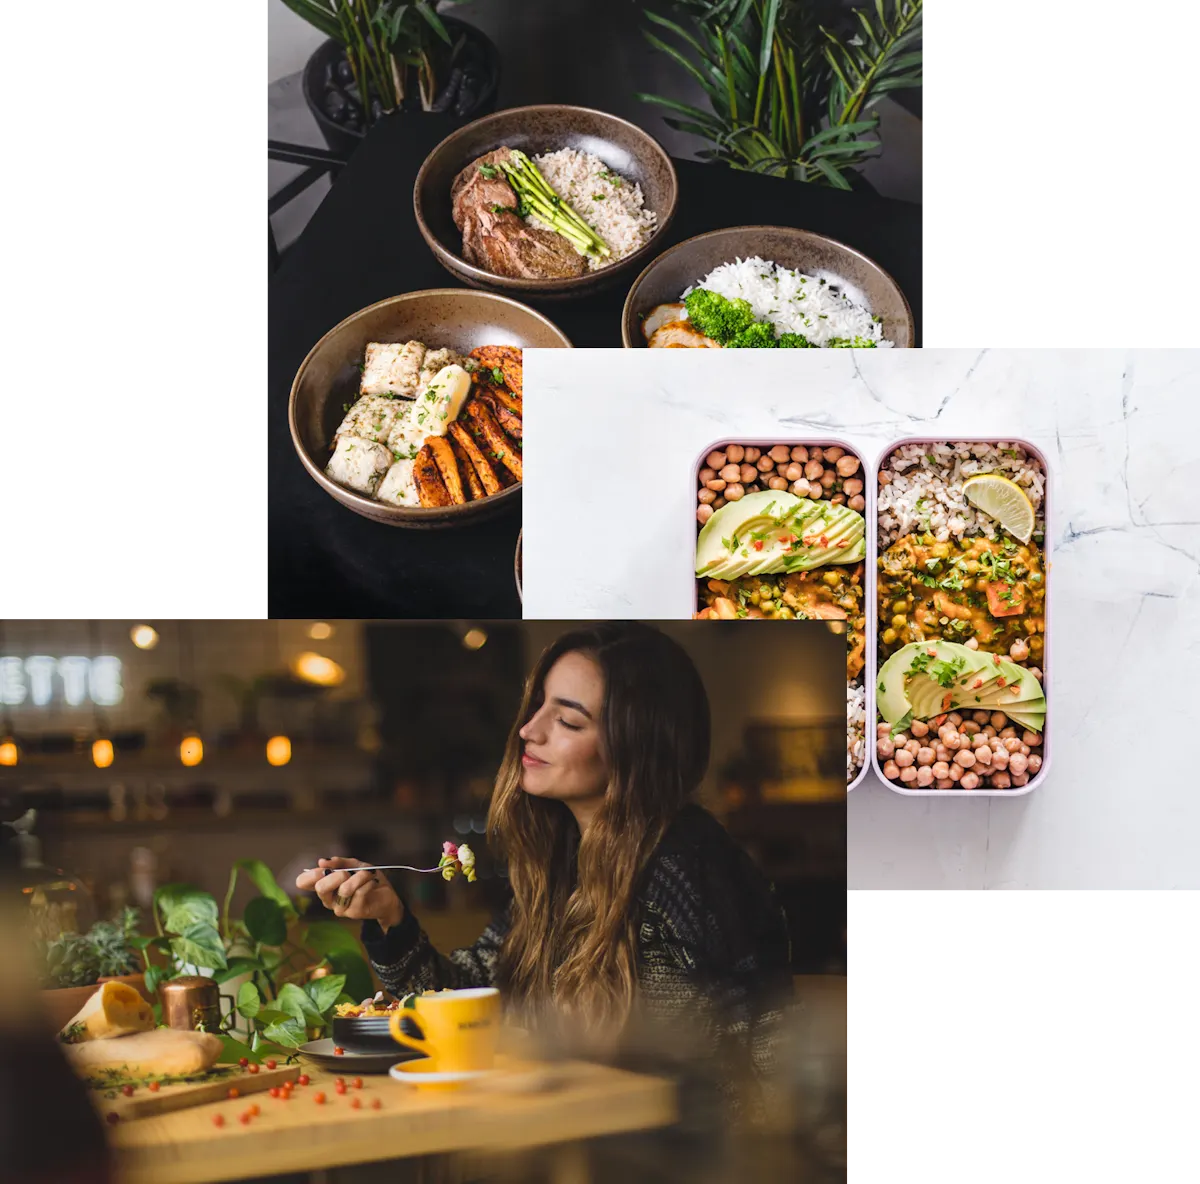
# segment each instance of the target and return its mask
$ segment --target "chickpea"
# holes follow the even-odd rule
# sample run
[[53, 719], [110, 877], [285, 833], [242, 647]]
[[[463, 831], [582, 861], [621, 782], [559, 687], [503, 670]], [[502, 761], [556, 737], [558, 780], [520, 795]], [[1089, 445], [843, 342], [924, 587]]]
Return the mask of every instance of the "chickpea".
[[887, 760], [883, 766], [883, 773], [886, 778], [890, 780], [896, 780], [899, 776], [900, 771], [899, 767], [894, 760]]
[[1002, 770], [1007, 769], [1010, 758], [1009, 754], [1006, 749], [1002, 748], [993, 751], [991, 761], [992, 767]]
[[944, 744], [947, 749], [952, 752], [956, 752], [965, 746], [965, 738], [956, 731], [951, 734], [947, 735], [944, 740]]
[[996, 738], [996, 729], [989, 723], [983, 730], [983, 734], [988, 738], [989, 743]]
[[734, 501], [739, 500], [744, 496], [745, 490], [741, 484], [737, 483], [733, 483], [728, 485], [725, 491], [724, 490], [727, 501]]
[[934, 782], [934, 776], [931, 768], [927, 766], [917, 767], [916, 776], [916, 782], [919, 787], [929, 787]]
[[935, 781], [935, 788], [939, 790], [945, 790], [954, 788], [955, 782], [948, 777]]
[[912, 753], [907, 750], [907, 748], [897, 749], [894, 755], [894, 760], [899, 767], [904, 768], [914, 764], [914, 758]]
[[758, 479], [758, 471], [754, 466], [743, 463], [738, 469], [738, 476], [733, 480], [739, 480], [744, 484], [748, 485], [754, 482]]
[[706, 488], [700, 490], [698, 494], [698, 499], [701, 504], [710, 504], [716, 499], [716, 492]]
[[785, 462], [790, 459], [790, 449], [788, 445], [779, 444], [771, 448], [768, 455], [775, 463]]
[[860, 494], [849, 497], [848, 506], [849, 508], [858, 512], [862, 512], [865, 508], [865, 498]]
[[821, 447], [815, 447], [810, 450], [810, 460], [822, 461], [824, 455]]
[[910, 731], [913, 736], [919, 738], [923, 738], [929, 734], [929, 725], [921, 720], [914, 720], [910, 726]]
[[1011, 756], [1020, 752], [1021, 746], [1021, 742], [1014, 737], [1005, 738], [1004, 745], [1005, 749]]
[[971, 747], [975, 750], [985, 749], [990, 750], [989, 738], [982, 732], [972, 735]]
[[1028, 756], [1031, 750], [1029, 746], [1023, 743], [1021, 743], [1018, 750], [1022, 755]]
[[726, 499], [722, 496], [719, 495], [712, 504], [712, 507], [714, 511], [718, 510], [726, 504]]
[[900, 781], [907, 783], [912, 782], [916, 780], [918, 773], [917, 769], [913, 766], [904, 767], [902, 766], [900, 770]]
[[751, 446], [745, 446], [743, 459], [746, 463], [755, 464], [761, 455], [761, 449]]
[[696, 517], [699, 523], [703, 525], [710, 519], [715, 511], [711, 505], [707, 504], [702, 504], [697, 507]]
[[806, 479], [801, 479], [791, 485], [791, 492], [800, 497], [806, 497], [808, 494], [808, 484]]
[[991, 766], [993, 757], [992, 751], [988, 746], [984, 746], [974, 751], [977, 766]]
[[778, 475], [786, 475], [787, 471], [791, 466], [793, 462], [781, 462], [774, 465], [775, 471]]
[[916, 755], [916, 761], [919, 766], [929, 766], [933, 764], [935, 760], [935, 752], [933, 748], [923, 746], [918, 748]]
[[741, 470], [739, 466], [734, 464], [728, 464], [719, 471], [719, 476], [728, 483], [739, 482]]
[[960, 781], [960, 788], [967, 790], [972, 790], [978, 788], [980, 781], [979, 776], [973, 772], [968, 772], [963, 775]]
[[819, 482], [813, 481], [809, 481], [808, 486], [808, 495], [810, 499], [815, 500], [820, 499], [824, 491]]
[[755, 463], [758, 470], [764, 473], [772, 471], [775, 467], [775, 463], [766, 455], [761, 455]]
[[893, 739], [899, 747], [905, 746], [910, 738], [907, 732], [897, 732], [892, 735]]
[[1028, 767], [1028, 759], [1026, 755], [1019, 752], [1013, 754], [1010, 758], [1008, 766], [1010, 773], [1019, 775], [1025, 773]]
[[947, 721], [957, 729], [963, 722], [963, 717], [959, 712], [955, 711], [950, 713], [947, 717]]
[[895, 746], [889, 737], [885, 736], [879, 738], [877, 742], [877, 754], [880, 759], [887, 759], [892, 757], [895, 752]]
[[906, 742], [904, 746], [914, 757], [914, 759], [922, 746], [920, 741], [915, 739], [910, 738]]
[[725, 489], [727, 483], [721, 478], [717, 477], [712, 479], [706, 483], [708, 489], [720, 492]]
[[891, 619], [892, 626], [898, 630], [903, 628], [907, 623], [907, 616], [903, 613], [897, 613]]
[[828, 463], [835, 462], [846, 454], [845, 450], [839, 446], [827, 446], [823, 450], [823, 460]]
[[1027, 642], [1021, 638], [1012, 643], [1010, 647], [1010, 656], [1014, 662], [1022, 662], [1028, 659], [1030, 651]]
[[878, 483], [881, 485], [887, 485], [891, 483], [893, 479], [891, 473], [886, 470], [880, 470], [878, 474]]
[[1000, 730], [1000, 735], [1002, 739], [1016, 738], [1016, 730], [1014, 726], [1009, 725]]
[[783, 475], [787, 477], [790, 481], [798, 480], [804, 476], [804, 465], [793, 461], [787, 466]]
[[1028, 669], [1030, 674], [1034, 676], [1039, 682], [1043, 682], [1043, 673], [1041, 669], [1036, 667], [1029, 667]]
[[706, 461], [707, 465], [714, 470], [719, 470], [724, 467], [727, 462], [727, 458], [726, 453], [716, 450], [708, 454]]
[[768, 487], [773, 490], [780, 491], [787, 490], [789, 483], [785, 477], [774, 476], [768, 482]]
[[1022, 736], [1022, 742], [1031, 747], [1035, 747], [1040, 746], [1042, 742], [1042, 738], [1040, 734], [1028, 730], [1024, 730]]
[[960, 726], [960, 732], [967, 736], [972, 736], [980, 731], [980, 725], [973, 720], [966, 720]]
[[701, 469], [698, 475], [698, 479], [701, 485], [705, 484], [716, 476], [716, 471], [708, 467]]
[[820, 479], [820, 483], [823, 488], [827, 490], [832, 489], [836, 481], [836, 477], [831, 470], [825, 470]]
[[799, 445], [793, 447], [790, 452], [790, 457], [792, 461], [804, 463], [809, 459], [809, 455], [807, 447]]
[[978, 650], [978, 640], [973, 636], [968, 638], [966, 642], [964, 643], [965, 647], [974, 650]]
[[965, 769], [973, 767], [976, 762], [976, 758], [974, 753], [966, 748], [957, 752], [954, 758], [954, 762]]
[[728, 462], [739, 463], [744, 459], [745, 451], [744, 447], [738, 444], [732, 444], [725, 449]]
[[957, 783], [961, 778], [964, 772], [963, 767], [955, 763], [951, 763], [948, 776], [952, 783]]
[[863, 492], [864, 486], [862, 480], [855, 478], [843, 481], [843, 489], [849, 496]]
[[860, 469], [860, 462], [858, 458], [847, 454], [837, 459], [836, 468], [839, 475], [843, 477], [850, 477]]
[[1027, 774], [1011, 774], [1012, 787], [1023, 787], [1029, 781], [1029, 775]]
[[830, 503], [840, 505], [846, 503], [846, 497], [844, 493], [838, 493], [829, 498]]
[[990, 723], [997, 734], [1004, 727], [1007, 722], [1007, 717], [1001, 712], [992, 712], [990, 719]]
[[819, 478], [824, 473], [824, 467], [819, 461], [811, 460], [804, 465], [804, 473], [806, 478], [810, 480]]
[[937, 762], [949, 762], [951, 758], [950, 750], [943, 744], [940, 743], [935, 746], [935, 754]]
[[877, 736], [890, 736], [891, 730], [891, 726], [885, 722], [877, 723]]
[[944, 779], [948, 777], [949, 773], [949, 763], [943, 759], [938, 759], [932, 766], [932, 771], [935, 778]]
[[987, 711], [981, 710], [977, 710], [972, 713], [972, 720], [981, 726], [988, 724], [990, 720], [990, 715]]
[[998, 771], [991, 774], [991, 786], [994, 788], [1006, 789], [1011, 787], [1011, 779], [1009, 774], [1005, 771]]
[[1043, 761], [1041, 756], [1036, 753], [1031, 753], [1027, 759], [1027, 771], [1031, 774], [1035, 774], [1040, 771]]

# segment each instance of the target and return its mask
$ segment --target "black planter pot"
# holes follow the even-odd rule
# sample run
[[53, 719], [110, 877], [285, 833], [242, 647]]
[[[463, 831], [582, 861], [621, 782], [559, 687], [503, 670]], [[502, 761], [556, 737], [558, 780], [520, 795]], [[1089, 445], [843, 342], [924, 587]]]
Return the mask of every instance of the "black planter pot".
[[[330, 116], [326, 106], [327, 81], [336, 75], [343, 48], [334, 40], [327, 40], [319, 46], [306, 63], [302, 78], [302, 87], [305, 100], [330, 150], [348, 158], [365, 134], [365, 128], [349, 126]], [[467, 38], [459, 59], [479, 62], [483, 78], [477, 92], [461, 110], [453, 103], [447, 113], [457, 116], [465, 123], [495, 111], [500, 79], [500, 54], [489, 38], [475, 27], [454, 17], [444, 16], [441, 20], [456, 43], [460, 36]], [[414, 109], [405, 109], [406, 113], [416, 117], [423, 113], [417, 104]]]

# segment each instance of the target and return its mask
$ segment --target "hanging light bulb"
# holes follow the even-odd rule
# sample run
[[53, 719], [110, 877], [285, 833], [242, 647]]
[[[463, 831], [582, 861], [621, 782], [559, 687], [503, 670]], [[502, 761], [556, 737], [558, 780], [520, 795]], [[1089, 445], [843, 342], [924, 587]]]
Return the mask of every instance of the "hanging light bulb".
[[289, 763], [292, 753], [291, 740], [285, 735], [277, 735], [270, 738], [266, 745], [266, 759], [271, 766], [281, 767]]
[[327, 622], [321, 621], [316, 621], [310, 626], [308, 632], [311, 639], [318, 640], [326, 640], [332, 637], [334, 633], [334, 627]]
[[91, 750], [93, 762], [97, 768], [104, 769], [112, 765], [114, 758], [114, 748], [111, 740], [104, 738], [98, 738], [92, 742]]
[[345, 672], [342, 667], [331, 659], [313, 652], [305, 652], [298, 655], [291, 664], [292, 673], [302, 680], [319, 686], [334, 687], [340, 685], [345, 680]]
[[477, 627], [474, 627], [466, 631], [462, 638], [462, 645], [469, 650], [478, 650], [487, 642], [488, 636], [485, 630]]
[[194, 767], [200, 764], [203, 758], [203, 744], [201, 738], [195, 734], [189, 734], [182, 739], [179, 751], [181, 763], [186, 767]]
[[152, 649], [157, 645], [159, 638], [157, 631], [151, 626], [147, 624], [137, 624], [130, 630], [130, 637], [136, 647], [146, 650]]
[[12, 767], [17, 765], [19, 758], [19, 752], [15, 741], [10, 735], [0, 742], [0, 766]]

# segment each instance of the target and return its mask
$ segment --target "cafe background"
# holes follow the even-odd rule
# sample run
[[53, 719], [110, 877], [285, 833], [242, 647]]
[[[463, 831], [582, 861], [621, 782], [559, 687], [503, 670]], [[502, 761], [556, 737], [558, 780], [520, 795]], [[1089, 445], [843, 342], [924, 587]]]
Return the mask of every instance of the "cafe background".
[[[81, 928], [130, 904], [147, 911], [157, 885], [185, 880], [221, 898], [235, 860], [261, 859], [287, 889], [300, 869], [331, 853], [427, 867], [445, 839], [468, 840], [480, 851], [481, 877], [477, 885], [413, 876], [406, 888], [436, 944], [448, 949], [475, 940], [502, 890], [503, 871], [490, 860], [483, 834], [492, 781], [529, 665], [565, 625], [555, 623], [337, 621], [7, 622], [0, 637], [0, 791], [7, 819], [20, 817], [28, 859], [61, 868], [80, 884], [77, 924]], [[713, 623], [664, 624], [691, 652], [708, 686], [714, 718], [713, 758], [700, 797], [771, 875], [791, 917], [796, 973], [841, 975], [845, 969], [845, 833], [841, 639], [820, 628], [790, 628], [782, 652], [777, 629], [741, 631]], [[236, 908], [255, 892], [246, 882], [237, 889]]]

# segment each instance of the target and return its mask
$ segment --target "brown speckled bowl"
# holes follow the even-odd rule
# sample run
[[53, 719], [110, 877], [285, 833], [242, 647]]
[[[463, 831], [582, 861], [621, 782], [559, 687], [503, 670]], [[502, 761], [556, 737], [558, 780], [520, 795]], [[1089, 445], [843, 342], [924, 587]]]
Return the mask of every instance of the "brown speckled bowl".
[[683, 292], [724, 263], [757, 256], [781, 266], [821, 277], [845, 289], [850, 297], [866, 304], [872, 314], [882, 318], [882, 336], [898, 347], [911, 347], [914, 342], [914, 324], [909, 304], [894, 279], [875, 262], [854, 249], [832, 239], [808, 231], [786, 227], [756, 226], [723, 229], [696, 236], [671, 248], [650, 263], [634, 282], [626, 299], [622, 317], [622, 337], [625, 348], [647, 346], [640, 322], [656, 305], [680, 301]]
[[[539, 105], [504, 110], [476, 121], [453, 133], [431, 152], [419, 172], [414, 187], [414, 211], [421, 233], [440, 263], [468, 285], [536, 296], [541, 299], [570, 299], [590, 294], [641, 265], [656, 251], [675, 213], [678, 193], [677, 177], [669, 155], [651, 135], [625, 120], [591, 109], [562, 105]], [[658, 214], [655, 232], [642, 248], [604, 268], [566, 279], [539, 280], [499, 276], [462, 258], [462, 234], [453, 223], [450, 194], [453, 178], [475, 158], [504, 144], [532, 155], [567, 147], [595, 154], [612, 170], [641, 186], [646, 207]]]
[[354, 512], [384, 524], [412, 528], [452, 527], [492, 516], [519, 496], [519, 483], [481, 500], [444, 508], [387, 506], [334, 482], [325, 475], [332, 437], [344, 415], [343, 406], [358, 397], [359, 368], [368, 341], [391, 342], [417, 339], [432, 347], [448, 347], [464, 354], [483, 344], [502, 344], [528, 348], [571, 348], [570, 340], [543, 315], [504, 296], [460, 289], [432, 289], [393, 297], [356, 312], [324, 335], [301, 364], [292, 386], [289, 403], [289, 422], [294, 447], [308, 472], [325, 491]]

